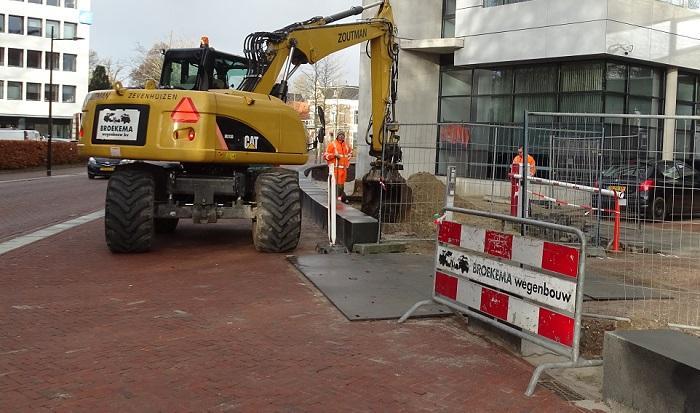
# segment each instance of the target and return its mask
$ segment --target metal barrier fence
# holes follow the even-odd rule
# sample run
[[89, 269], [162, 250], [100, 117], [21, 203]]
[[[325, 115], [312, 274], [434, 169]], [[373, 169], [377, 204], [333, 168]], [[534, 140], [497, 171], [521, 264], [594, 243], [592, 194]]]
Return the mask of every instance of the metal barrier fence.
[[[418, 302], [402, 316], [399, 322], [405, 322], [419, 306], [436, 302], [447, 306], [457, 312], [466, 314], [523, 339], [530, 341], [568, 358], [569, 362], [545, 363], [535, 369], [526, 392], [531, 397], [542, 372], [546, 369], [584, 367], [600, 365], [602, 360], [585, 360], [580, 358], [581, 324], [586, 255], [586, 237], [580, 230], [555, 224], [491, 213], [451, 207], [451, 189], [456, 184], [455, 166], [448, 173], [451, 179], [446, 194], [445, 215], [438, 220], [434, 284], [432, 300]], [[476, 217], [554, 230], [568, 233], [577, 238], [576, 247], [543, 241], [506, 232], [488, 231], [480, 225], [462, 224]]]
[[[381, 240], [431, 240], [435, 238], [434, 214], [441, 214], [445, 198], [445, 175], [449, 165], [457, 167], [455, 207], [506, 214], [510, 211], [510, 184], [508, 176], [514, 156], [521, 145], [536, 160], [536, 177], [625, 192], [625, 197], [621, 208], [620, 253], [601, 253], [612, 244], [614, 214], [606, 212], [614, 208], [612, 198], [561, 187], [545, 186], [525, 180], [526, 201], [532, 219], [580, 228], [597, 256], [588, 263], [597, 293], [587, 296], [586, 311], [630, 319], [634, 328], [669, 326], [700, 332], [700, 219], [700, 117], [678, 116], [543, 113], [530, 113], [525, 116], [526, 124], [521, 126], [462, 123], [440, 124], [400, 124], [400, 130], [405, 178], [413, 190], [413, 198], [406, 214], [396, 222], [380, 222]], [[556, 242], [572, 242], [570, 235], [555, 230], [532, 227], [527, 235]], [[484, 221], [494, 229], [499, 229], [498, 225]]]

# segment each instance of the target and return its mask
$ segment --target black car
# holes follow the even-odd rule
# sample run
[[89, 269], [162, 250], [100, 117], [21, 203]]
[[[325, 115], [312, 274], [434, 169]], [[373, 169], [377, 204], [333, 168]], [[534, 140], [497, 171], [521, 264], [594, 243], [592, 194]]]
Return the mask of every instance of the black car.
[[87, 173], [89, 179], [93, 179], [97, 176], [109, 177], [114, 171], [117, 165], [119, 165], [122, 161], [121, 159], [101, 158], [90, 157], [87, 164]]
[[[690, 216], [700, 213], [700, 173], [684, 162], [678, 161], [649, 161], [635, 164], [611, 166], [603, 172], [601, 188], [624, 193], [621, 202], [621, 213], [628, 217], [639, 217], [657, 221], [662, 221], [672, 216]], [[614, 202], [612, 197], [602, 196], [602, 208], [614, 209]], [[593, 195], [593, 206], [598, 205], [598, 195]]]

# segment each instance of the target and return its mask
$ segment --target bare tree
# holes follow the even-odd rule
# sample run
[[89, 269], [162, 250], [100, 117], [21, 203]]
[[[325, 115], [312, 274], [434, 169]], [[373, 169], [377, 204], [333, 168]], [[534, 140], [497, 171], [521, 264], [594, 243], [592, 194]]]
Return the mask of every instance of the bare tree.
[[[325, 58], [313, 65], [306, 66], [300, 70], [296, 76], [292, 86], [293, 91], [300, 94], [312, 104], [314, 108], [319, 107], [326, 111], [325, 97], [327, 91], [338, 84], [343, 74], [342, 65], [336, 57], [330, 56]], [[316, 116], [314, 116], [314, 127], [317, 128], [316, 121]]]
[[142, 44], [137, 44], [136, 49], [136, 55], [132, 60], [132, 68], [129, 76], [131, 86], [142, 86], [149, 79], [159, 80], [162, 71], [163, 59], [163, 51], [172, 48], [183, 48], [196, 47], [192, 41], [180, 39], [172, 39], [172, 35], [168, 41], [161, 41], [157, 42], [147, 49]]
[[163, 60], [162, 51], [169, 48], [165, 42], [157, 42], [148, 49], [140, 44], [137, 45], [136, 50], [137, 55], [133, 60], [132, 69], [129, 76], [131, 86], [143, 86], [147, 80], [152, 79], [156, 80], [160, 78], [160, 74], [162, 69]]
[[117, 81], [124, 81], [124, 72], [128, 66], [121, 60], [115, 60], [111, 57], [105, 58], [100, 58], [97, 52], [91, 49], [89, 53], [89, 72], [92, 76], [97, 66], [104, 66], [110, 85], [112, 85]]

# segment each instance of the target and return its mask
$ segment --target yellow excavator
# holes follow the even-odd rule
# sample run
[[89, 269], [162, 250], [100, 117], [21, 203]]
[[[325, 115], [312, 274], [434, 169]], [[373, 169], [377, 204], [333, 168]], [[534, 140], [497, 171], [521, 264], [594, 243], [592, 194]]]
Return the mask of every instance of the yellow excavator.
[[[85, 99], [78, 148], [82, 155], [125, 159], [110, 177], [106, 194], [105, 219], [106, 242], [111, 251], [121, 253], [149, 251], [155, 234], [175, 231], [179, 219], [191, 219], [196, 223], [212, 223], [222, 219], [251, 219], [253, 223], [253, 242], [258, 250], [268, 252], [290, 251], [298, 245], [301, 228], [301, 207], [298, 173], [277, 166], [306, 164], [307, 158], [307, 138], [299, 115], [285, 103], [289, 79], [300, 65], [314, 63], [334, 52], [366, 41], [371, 59], [372, 123], [367, 138], [374, 161], [370, 171], [363, 179], [363, 212], [377, 216], [381, 205], [410, 198], [410, 191], [400, 173], [401, 152], [394, 124], [398, 49], [390, 2], [386, 0], [364, 6], [360, 6], [326, 17], [315, 17], [272, 32], [255, 32], [246, 37], [243, 56], [224, 53], [209, 47], [206, 37], [199, 48], [172, 49], [165, 52], [160, 82], [150, 81], [141, 89], [129, 89], [116, 82], [113, 90], [91, 92]], [[379, 8], [376, 17], [347, 24], [330, 24], [372, 8]], [[389, 208], [382, 212], [386, 218], [396, 213]]]

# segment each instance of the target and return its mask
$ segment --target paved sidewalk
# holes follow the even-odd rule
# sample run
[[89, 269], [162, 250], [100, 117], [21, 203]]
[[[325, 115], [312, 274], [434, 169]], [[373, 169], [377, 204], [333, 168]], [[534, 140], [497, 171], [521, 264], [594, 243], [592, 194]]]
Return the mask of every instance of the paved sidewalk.
[[[37, 168], [32, 168], [12, 170], [0, 170], [0, 182], [25, 179], [48, 178], [46, 175], [46, 167], [35, 167]], [[58, 177], [70, 175], [86, 174], [86, 164], [72, 164], [70, 165], [58, 165], [52, 167], [52, 177]]]
[[[197, 226], [185, 224], [173, 235], [159, 238], [156, 250], [148, 254], [114, 255], [106, 251], [101, 219], [4, 255], [0, 259], [0, 411], [24, 412], [49, 411], [122, 412], [126, 411], [357, 412], [505, 412], [560, 412], [577, 410], [541, 386], [533, 399], [523, 395], [533, 367], [466, 331], [452, 318], [415, 321], [400, 326], [393, 321], [349, 322], [287, 262], [284, 255], [260, 255], [251, 246], [249, 224]], [[308, 253], [322, 233], [306, 226], [301, 253]]]

